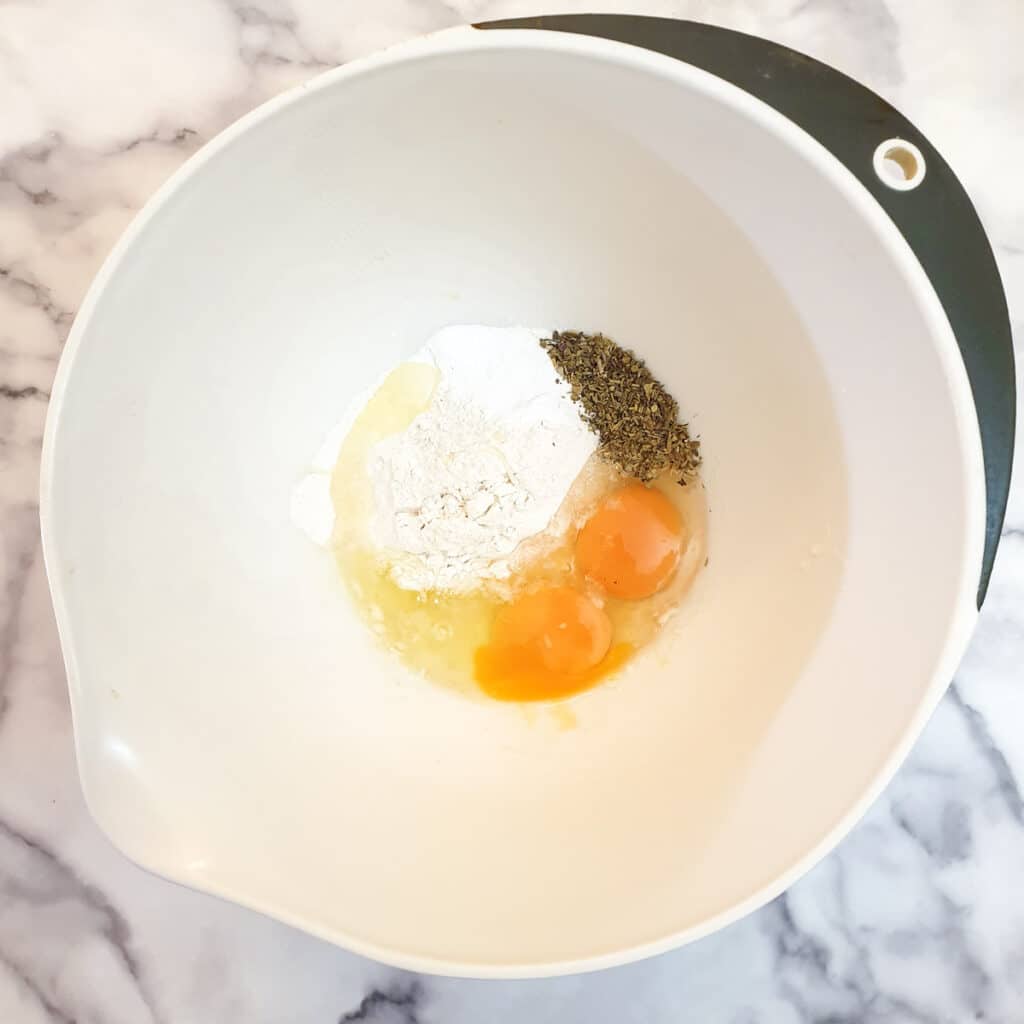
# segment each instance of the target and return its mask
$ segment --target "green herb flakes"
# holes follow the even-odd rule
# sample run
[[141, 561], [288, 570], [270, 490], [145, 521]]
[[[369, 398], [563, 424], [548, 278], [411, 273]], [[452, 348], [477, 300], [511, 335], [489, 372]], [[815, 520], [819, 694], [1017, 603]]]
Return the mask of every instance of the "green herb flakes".
[[600, 454], [630, 476], [647, 483], [670, 470], [681, 484], [686, 484], [697, 472], [701, 460], [698, 440], [692, 439], [686, 425], [678, 420], [678, 404], [637, 356], [601, 334], [591, 335], [580, 332], [557, 332], [541, 343], [558, 372], [571, 386], [573, 398], [583, 407], [585, 421], [600, 439]]

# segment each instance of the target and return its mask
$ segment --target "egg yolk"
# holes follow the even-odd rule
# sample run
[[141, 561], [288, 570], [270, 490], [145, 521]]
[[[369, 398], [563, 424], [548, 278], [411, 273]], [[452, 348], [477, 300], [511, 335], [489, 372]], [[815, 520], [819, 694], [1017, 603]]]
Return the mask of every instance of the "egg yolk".
[[483, 691], [496, 699], [517, 701], [555, 699], [586, 689], [603, 674], [624, 661], [629, 649], [622, 645], [611, 652], [612, 626], [605, 611], [584, 595], [569, 587], [557, 586], [526, 593], [499, 610], [493, 623], [489, 643], [476, 652], [475, 675]]
[[604, 499], [579, 532], [575, 550], [576, 565], [585, 576], [601, 586], [611, 597], [634, 600], [649, 597], [666, 587], [677, 567], [683, 543], [684, 525], [679, 511], [662, 492], [639, 483], [632, 483], [620, 488]]

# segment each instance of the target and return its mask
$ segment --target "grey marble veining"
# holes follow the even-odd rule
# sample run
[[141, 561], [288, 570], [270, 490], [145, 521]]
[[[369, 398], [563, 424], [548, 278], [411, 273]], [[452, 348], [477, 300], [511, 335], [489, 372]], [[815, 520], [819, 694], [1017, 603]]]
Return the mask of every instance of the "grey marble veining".
[[[385, 0], [366, 4], [305, 0], [91, 0], [81, 3], [0, 3], [0, 575], [0, 1023], [5, 1024], [229, 1024], [367, 1022], [413, 1024], [615, 1022], [730, 1024], [922, 1024], [1024, 1021], [1024, 643], [1024, 485], [1018, 479], [990, 592], [974, 641], [947, 696], [903, 768], [860, 825], [833, 854], [773, 905], [702, 943], [639, 964], [587, 976], [529, 982], [492, 983], [422, 978], [367, 962], [257, 915], [150, 877], [112, 850], [87, 815], [77, 783], [66, 689], [42, 566], [37, 523], [37, 471], [43, 421], [56, 361], [87, 284], [119, 233], [158, 184], [215, 131], [260, 101], [320, 70], [416, 33], [464, 21], [537, 12], [519, 0]], [[1018, 0], [989, 0], [969, 5], [916, 0], [701, 0], [641, 3], [619, 0], [614, 9], [704, 19], [779, 40], [826, 60], [881, 92], [915, 120], [956, 168], [977, 204], [996, 249], [1017, 329], [1024, 314], [1024, 77], [1019, 73], [1024, 11]], [[562, 2], [563, 9], [611, 9], [605, 4]]]

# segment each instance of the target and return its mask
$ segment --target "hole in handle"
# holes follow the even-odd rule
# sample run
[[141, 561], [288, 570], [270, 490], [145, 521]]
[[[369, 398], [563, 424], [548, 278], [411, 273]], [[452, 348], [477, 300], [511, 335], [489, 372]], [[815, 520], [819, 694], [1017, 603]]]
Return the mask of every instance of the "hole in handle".
[[873, 164], [876, 174], [883, 184], [895, 190], [906, 191], [917, 187], [924, 178], [926, 168], [923, 154], [914, 144], [902, 139], [895, 138], [884, 141], [876, 148], [873, 158]]

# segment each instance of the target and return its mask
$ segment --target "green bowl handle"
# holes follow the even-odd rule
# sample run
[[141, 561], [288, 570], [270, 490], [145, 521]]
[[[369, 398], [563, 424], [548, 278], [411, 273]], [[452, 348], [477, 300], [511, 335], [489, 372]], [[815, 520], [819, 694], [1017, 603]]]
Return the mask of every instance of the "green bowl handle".
[[[973, 204], [948, 164], [914, 125], [881, 97], [842, 73], [806, 55], [758, 37], [696, 22], [639, 16], [594, 14], [547, 16], [486, 22], [474, 26], [480, 29], [536, 29], [588, 35], [642, 47], [691, 64], [729, 82], [770, 105], [817, 139], [868, 189], [904, 237], [929, 278], [952, 326], [972, 389], [981, 434], [986, 480], [986, 536], [977, 600], [979, 608], [986, 593], [1005, 514], [1014, 446], [1016, 391], [1012, 337], [1004, 293], [994, 256]], [[875, 172], [872, 157], [878, 145], [893, 138], [914, 144], [923, 155], [927, 172], [917, 187], [901, 192], [886, 185]]]

